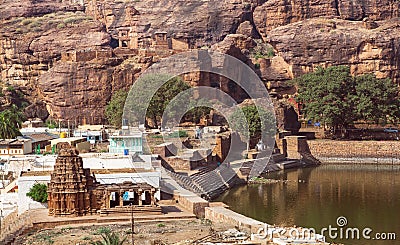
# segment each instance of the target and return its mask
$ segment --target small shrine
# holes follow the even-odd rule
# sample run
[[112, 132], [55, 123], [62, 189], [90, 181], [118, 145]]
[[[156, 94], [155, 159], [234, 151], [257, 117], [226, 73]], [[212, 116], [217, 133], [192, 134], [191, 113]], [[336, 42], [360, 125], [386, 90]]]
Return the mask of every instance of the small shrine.
[[95, 176], [90, 174], [90, 169], [84, 168], [82, 159], [75, 148], [64, 147], [60, 151], [55, 163], [54, 170], [51, 174], [51, 179], [48, 185], [48, 202], [49, 216], [78, 216], [100, 214], [100, 215], [134, 213], [161, 213], [161, 209], [157, 204], [155, 197], [157, 189], [147, 183], [135, 183], [128, 181], [121, 183], [105, 184], [101, 184], [96, 180]]

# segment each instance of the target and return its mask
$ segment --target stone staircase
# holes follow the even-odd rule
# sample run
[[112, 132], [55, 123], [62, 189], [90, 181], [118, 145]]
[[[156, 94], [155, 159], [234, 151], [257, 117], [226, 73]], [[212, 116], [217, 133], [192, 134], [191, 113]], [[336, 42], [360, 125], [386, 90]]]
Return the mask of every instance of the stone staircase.
[[5, 218], [5, 219], [1, 221], [1, 225], [0, 244], [5, 245], [11, 245], [17, 237], [26, 233], [33, 229], [33, 223], [29, 214], [29, 212], [26, 212], [20, 215], [18, 215], [18, 211], [16, 210]]
[[238, 184], [242, 184], [245, 182], [239, 178], [234, 170], [230, 167], [226, 165], [222, 165], [215, 169], [209, 168], [205, 168], [194, 174], [189, 176], [181, 174], [165, 169], [169, 176], [170, 176], [179, 184], [184, 188], [189, 190], [195, 193], [201, 197], [207, 200], [213, 199], [217, 197], [228, 189]]
[[1, 194], [3, 194], [7, 193], [13, 189], [13, 188], [17, 186], [17, 180], [19, 179], [14, 179], [13, 181], [6, 186], [5, 187], [4, 189], [1, 189]]

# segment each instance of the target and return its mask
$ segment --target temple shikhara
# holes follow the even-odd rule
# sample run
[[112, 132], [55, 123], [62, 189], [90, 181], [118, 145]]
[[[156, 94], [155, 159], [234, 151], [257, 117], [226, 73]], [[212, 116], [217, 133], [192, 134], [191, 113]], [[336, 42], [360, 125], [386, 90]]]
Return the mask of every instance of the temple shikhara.
[[131, 213], [131, 212], [150, 213], [161, 213], [161, 209], [157, 204], [155, 196], [157, 189], [147, 183], [135, 183], [128, 181], [121, 183], [105, 184], [101, 184], [96, 180], [95, 176], [90, 174], [90, 169], [83, 168], [83, 162], [76, 149], [72, 148], [63, 148], [60, 151], [54, 167], [54, 171], [51, 174], [51, 179], [48, 185], [48, 208], [50, 216], [78, 216], [99, 214], [101, 215]]

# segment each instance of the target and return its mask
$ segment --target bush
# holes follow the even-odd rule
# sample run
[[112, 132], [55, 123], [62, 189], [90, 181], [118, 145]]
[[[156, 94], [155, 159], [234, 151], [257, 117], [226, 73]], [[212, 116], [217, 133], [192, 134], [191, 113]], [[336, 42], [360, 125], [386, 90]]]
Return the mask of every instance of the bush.
[[27, 25], [31, 23], [33, 21], [30, 19], [25, 19], [21, 21], [22, 26], [23, 25]]
[[32, 186], [32, 187], [26, 195], [27, 196], [31, 198], [32, 200], [42, 203], [48, 202], [47, 201], [48, 196], [47, 191], [47, 185], [45, 184], [37, 183]]
[[167, 137], [170, 138], [181, 138], [188, 137], [188, 135], [187, 131], [181, 130], [174, 132], [168, 135]]
[[61, 29], [65, 27], [65, 24], [64, 23], [60, 23], [57, 25], [57, 29]]
[[96, 230], [97, 231], [93, 233], [94, 235], [109, 234], [111, 233], [111, 229], [108, 227], [100, 227]]

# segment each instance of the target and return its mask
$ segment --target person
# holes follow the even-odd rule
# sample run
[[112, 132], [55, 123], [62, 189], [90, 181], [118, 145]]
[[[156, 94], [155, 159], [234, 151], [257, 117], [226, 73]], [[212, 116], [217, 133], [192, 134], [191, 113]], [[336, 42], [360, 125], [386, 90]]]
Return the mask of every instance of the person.
[[265, 146], [262, 141], [261, 139], [256, 146], [257, 151], [261, 151], [265, 150], [266, 147]]
[[202, 129], [199, 127], [196, 128], [195, 137], [197, 139], [201, 139], [202, 137]]

